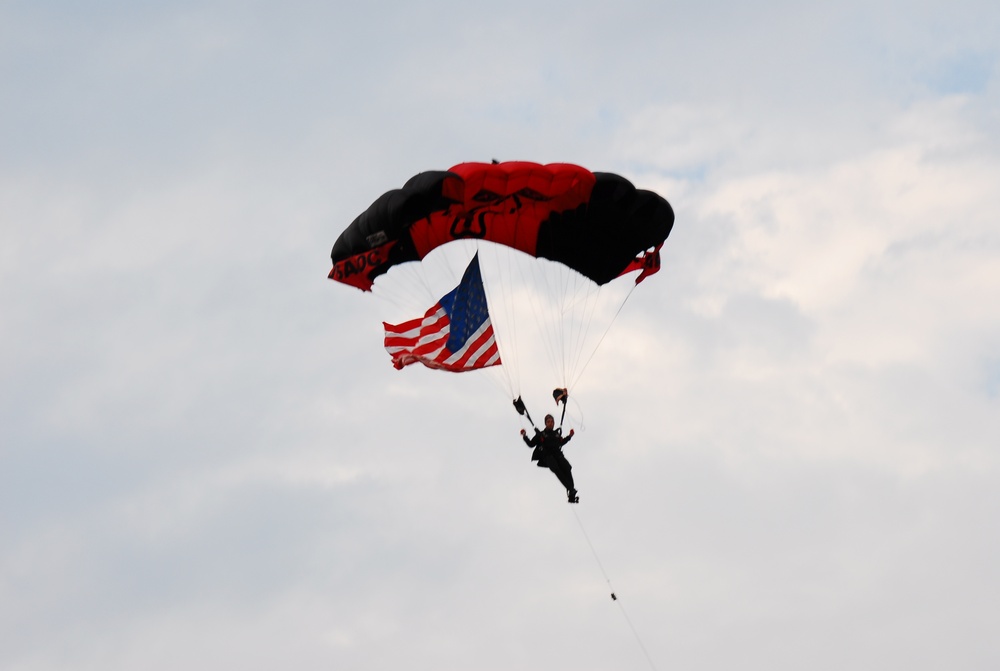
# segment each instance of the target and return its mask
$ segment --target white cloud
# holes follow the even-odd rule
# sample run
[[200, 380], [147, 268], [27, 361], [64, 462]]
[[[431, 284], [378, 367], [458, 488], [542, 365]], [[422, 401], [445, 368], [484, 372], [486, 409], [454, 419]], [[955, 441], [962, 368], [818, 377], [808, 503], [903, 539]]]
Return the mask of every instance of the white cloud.
[[[71, 15], [87, 25], [78, 35], [62, 17], [7, 6], [3, 48], [10, 72], [1, 92], [10, 112], [0, 124], [0, 352], [0, 666], [13, 669], [261, 667], [311, 667], [596, 668], [645, 663], [552, 476], [529, 463], [509, 401], [483, 378], [393, 370], [380, 346], [380, 310], [368, 297], [325, 281], [329, 249], [340, 230], [378, 195], [418, 171], [470, 159], [568, 160], [622, 174], [667, 196], [678, 214], [660, 273], [637, 288], [574, 394], [568, 420], [579, 432], [567, 448], [584, 499], [577, 512], [657, 665], [917, 669], [995, 667], [996, 550], [990, 546], [997, 479], [1000, 246], [995, 219], [1000, 179], [991, 54], [997, 37], [993, 5], [895, 7], [891, 3], [742, 9], [723, 5], [512, 6], [500, 13], [443, 2], [432, 7], [228, 8]], [[966, 53], [980, 54], [977, 84], [941, 98], [927, 78]]]

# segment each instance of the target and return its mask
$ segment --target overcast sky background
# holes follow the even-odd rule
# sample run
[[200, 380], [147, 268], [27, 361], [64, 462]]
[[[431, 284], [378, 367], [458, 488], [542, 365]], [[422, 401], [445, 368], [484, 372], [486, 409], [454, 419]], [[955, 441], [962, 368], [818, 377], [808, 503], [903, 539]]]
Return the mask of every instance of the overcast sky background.
[[[1000, 543], [1000, 187], [1000, 5], [987, 1], [553, 2], [34, 2], [4, 0], [0, 5], [0, 662], [4, 671], [233, 669], [533, 669], [990, 670], [1000, 667]], [[667, 197], [677, 214], [660, 273], [637, 289], [574, 396], [585, 421], [567, 449], [582, 496], [576, 512], [601, 560], [598, 564], [554, 477], [532, 467], [518, 437], [519, 417], [482, 377], [393, 369], [382, 347], [379, 302], [326, 279], [331, 243], [360, 211], [418, 171], [492, 159], [567, 162], [618, 173]]]

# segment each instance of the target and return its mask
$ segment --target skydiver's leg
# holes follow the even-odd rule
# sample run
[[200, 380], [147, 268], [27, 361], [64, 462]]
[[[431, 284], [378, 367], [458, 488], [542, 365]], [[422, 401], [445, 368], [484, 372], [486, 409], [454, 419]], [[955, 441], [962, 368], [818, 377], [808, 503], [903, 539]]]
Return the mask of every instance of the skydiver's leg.
[[572, 467], [568, 461], [564, 456], [560, 455], [560, 460], [563, 466], [563, 471], [565, 479], [563, 483], [566, 487], [568, 499], [570, 503], [578, 503], [579, 501], [575, 487], [572, 474]]
[[564, 458], [560, 460], [554, 460], [548, 465], [550, 469], [556, 476], [567, 491], [575, 493], [574, 481], [569, 463]]

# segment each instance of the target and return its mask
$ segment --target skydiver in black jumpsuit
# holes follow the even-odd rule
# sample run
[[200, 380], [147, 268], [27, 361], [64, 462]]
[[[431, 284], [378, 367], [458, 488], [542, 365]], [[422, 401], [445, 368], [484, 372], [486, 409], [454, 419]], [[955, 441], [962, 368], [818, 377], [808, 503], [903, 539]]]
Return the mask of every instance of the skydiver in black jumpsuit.
[[545, 415], [545, 429], [540, 431], [536, 429], [535, 435], [529, 439], [524, 428], [520, 432], [525, 443], [530, 447], [534, 448], [531, 459], [538, 462], [536, 466], [549, 468], [556, 476], [566, 489], [569, 503], [575, 503], [579, 502], [571, 471], [572, 467], [562, 452], [562, 446], [572, 438], [575, 432], [572, 428], [567, 436], [563, 437], [560, 430], [554, 429], [554, 419], [552, 415]]

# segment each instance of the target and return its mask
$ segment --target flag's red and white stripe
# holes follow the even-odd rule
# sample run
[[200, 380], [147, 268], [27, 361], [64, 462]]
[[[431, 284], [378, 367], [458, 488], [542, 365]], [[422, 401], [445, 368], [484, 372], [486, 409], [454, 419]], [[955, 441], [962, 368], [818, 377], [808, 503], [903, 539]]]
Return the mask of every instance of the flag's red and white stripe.
[[424, 317], [395, 325], [384, 322], [385, 334], [385, 347], [392, 357], [394, 367], [399, 368], [419, 362], [429, 367], [459, 372], [500, 364], [500, 356], [491, 322], [488, 318], [468, 339], [458, 351], [450, 352], [446, 347], [450, 334], [450, 320], [443, 308], [438, 304], [426, 313]]

